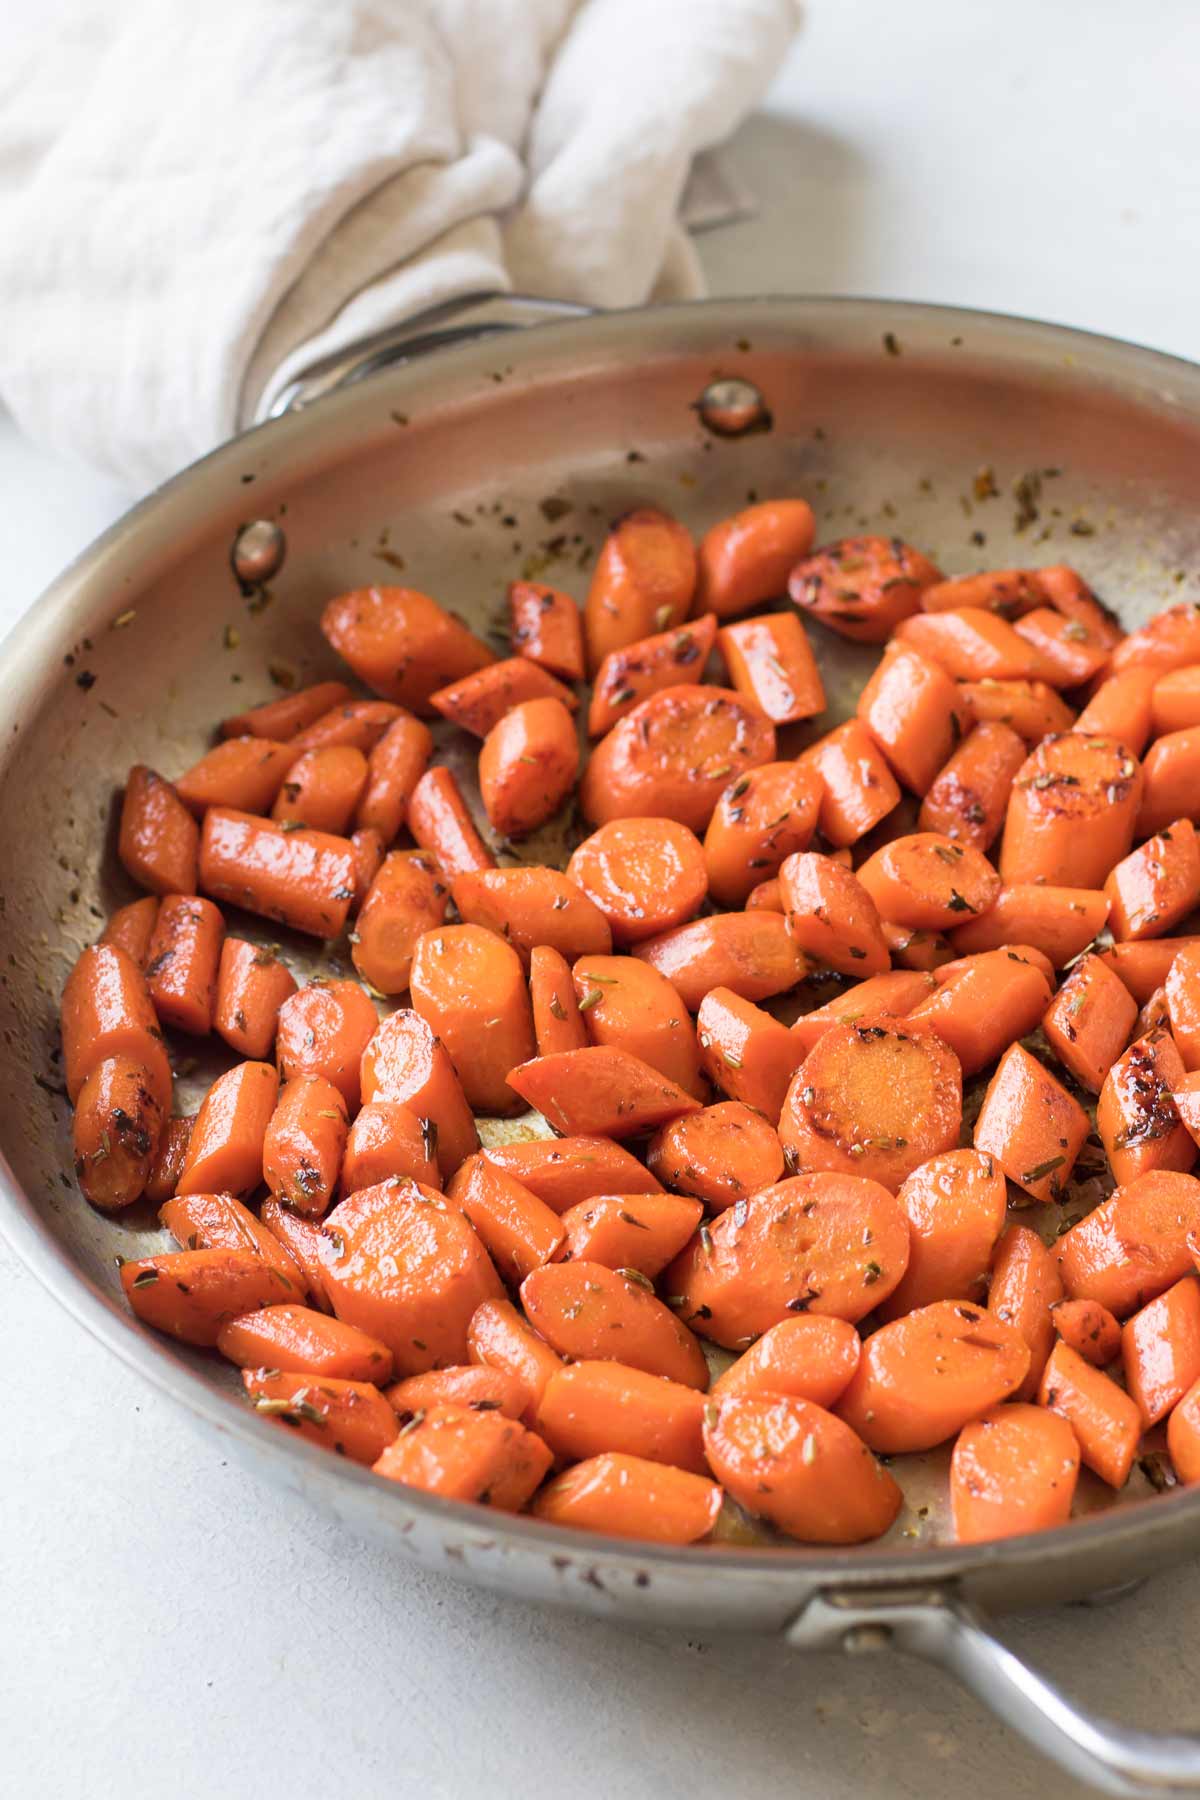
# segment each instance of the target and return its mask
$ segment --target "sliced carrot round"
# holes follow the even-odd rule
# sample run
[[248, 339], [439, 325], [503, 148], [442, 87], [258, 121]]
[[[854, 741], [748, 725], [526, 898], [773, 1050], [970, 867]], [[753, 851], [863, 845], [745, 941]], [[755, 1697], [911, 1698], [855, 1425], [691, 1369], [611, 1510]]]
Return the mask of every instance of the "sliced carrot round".
[[532, 1272], [520, 1285], [521, 1301], [531, 1325], [552, 1347], [568, 1358], [618, 1361], [700, 1390], [708, 1389], [708, 1369], [701, 1347], [692, 1332], [658, 1299], [649, 1280], [640, 1274], [610, 1269], [597, 1262], [574, 1261], [547, 1265]]
[[776, 1131], [762, 1114], [737, 1101], [725, 1101], [678, 1119], [660, 1129], [650, 1143], [647, 1158], [650, 1169], [668, 1188], [700, 1198], [713, 1210], [719, 1210], [778, 1181], [784, 1170], [783, 1152]]
[[828, 1409], [836, 1403], [856, 1370], [861, 1355], [861, 1342], [856, 1327], [842, 1319], [810, 1313], [790, 1318], [768, 1329], [712, 1386], [714, 1400], [742, 1394], [789, 1394]]
[[767, 1518], [789, 1536], [814, 1543], [853, 1544], [879, 1537], [889, 1528], [899, 1511], [903, 1500], [899, 1486], [845, 1422], [805, 1399], [781, 1395], [733, 1395], [720, 1403], [715, 1420], [705, 1426], [705, 1446], [711, 1468], [729, 1493], [749, 1511]]
[[955, 1536], [962, 1543], [982, 1542], [1048, 1528], [1068, 1521], [1078, 1475], [1080, 1456], [1075, 1434], [1065, 1419], [1043, 1407], [1025, 1404], [1000, 1405], [964, 1426], [955, 1444], [950, 1466], [950, 1494]]
[[927, 1306], [883, 1326], [866, 1340], [859, 1365], [838, 1406], [838, 1412], [874, 1450], [887, 1455], [924, 1451], [954, 1435], [962, 1426], [1008, 1398], [1020, 1385], [1029, 1368], [1030, 1351], [1017, 1330], [981, 1308], [963, 1301], [945, 1300]]
[[704, 830], [727, 782], [774, 758], [775, 730], [759, 711], [728, 689], [687, 685], [662, 690], [634, 708], [595, 748], [579, 785], [579, 805], [584, 817], [598, 825], [622, 817], [669, 817], [698, 833]]
[[935, 832], [922, 832], [896, 839], [876, 852], [858, 869], [858, 879], [871, 897], [881, 918], [914, 928], [937, 931], [964, 923], [965, 919], [987, 913], [1000, 892], [1000, 876], [980, 850]]
[[672, 818], [648, 817], [615, 819], [602, 826], [575, 849], [567, 865], [567, 874], [608, 920], [615, 944], [627, 945], [692, 919], [707, 894], [708, 876], [704, 850], [694, 832]]

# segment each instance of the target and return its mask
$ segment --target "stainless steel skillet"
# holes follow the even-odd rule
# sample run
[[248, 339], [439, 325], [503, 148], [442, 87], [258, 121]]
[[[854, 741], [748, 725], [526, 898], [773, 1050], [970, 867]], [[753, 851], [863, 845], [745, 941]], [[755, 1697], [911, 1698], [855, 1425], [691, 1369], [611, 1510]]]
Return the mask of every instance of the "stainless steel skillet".
[[[361, 357], [316, 371], [291, 402], [322, 396], [224, 447], [147, 499], [72, 566], [6, 641], [0, 707], [0, 1076], [8, 1101], [1, 1123], [0, 1226], [39, 1278], [92, 1332], [224, 1436], [225, 1449], [402, 1554], [495, 1588], [650, 1623], [777, 1632], [796, 1647], [901, 1648], [943, 1663], [1065, 1767], [1115, 1793], [1200, 1789], [1200, 1738], [1151, 1738], [1086, 1718], [1005, 1650], [982, 1622], [987, 1614], [1100, 1593], [1200, 1548], [1200, 1493], [1134, 1494], [1045, 1536], [961, 1549], [944, 1541], [938, 1458], [914, 1459], [904, 1476], [911, 1503], [889, 1540], [855, 1552], [724, 1547], [675, 1552], [580, 1536], [399, 1490], [291, 1439], [238, 1406], [220, 1369], [144, 1335], [119, 1304], [113, 1259], [161, 1241], [150, 1213], [113, 1223], [90, 1212], [75, 1190], [55, 1057], [57, 996], [68, 964], [127, 890], [112, 854], [113, 795], [132, 759], [176, 772], [196, 755], [216, 719], [270, 693], [272, 679], [310, 679], [333, 668], [315, 623], [324, 597], [353, 583], [400, 580], [427, 589], [485, 629], [514, 574], [535, 572], [581, 593], [585, 567], [608, 518], [639, 499], [661, 502], [698, 527], [758, 496], [800, 491], [815, 503], [824, 537], [861, 529], [904, 533], [950, 568], [1073, 560], [1131, 624], [1165, 603], [1200, 596], [1200, 370], [1161, 355], [1049, 326], [945, 309], [857, 301], [765, 299], [643, 311], [501, 330], [537, 309], [504, 304], [426, 321], [418, 346], [375, 343]], [[844, 711], [863, 663], [824, 635], [818, 649]]]

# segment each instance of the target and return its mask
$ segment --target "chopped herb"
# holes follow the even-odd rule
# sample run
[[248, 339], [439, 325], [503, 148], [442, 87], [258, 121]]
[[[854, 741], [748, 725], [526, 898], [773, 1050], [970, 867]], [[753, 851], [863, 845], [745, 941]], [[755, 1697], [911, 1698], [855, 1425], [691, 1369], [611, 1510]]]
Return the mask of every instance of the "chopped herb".
[[1065, 1163], [1066, 1157], [1060, 1154], [1036, 1166], [1022, 1175], [1021, 1179], [1023, 1185], [1030, 1185], [1043, 1179]]

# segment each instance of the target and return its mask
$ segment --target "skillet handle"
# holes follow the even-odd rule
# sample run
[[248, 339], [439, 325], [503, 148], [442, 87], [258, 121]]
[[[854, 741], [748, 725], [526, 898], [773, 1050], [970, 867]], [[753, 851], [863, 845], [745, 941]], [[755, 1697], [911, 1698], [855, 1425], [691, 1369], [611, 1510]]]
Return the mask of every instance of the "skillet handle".
[[893, 1647], [942, 1666], [1047, 1758], [1099, 1791], [1124, 1797], [1200, 1792], [1200, 1734], [1152, 1733], [1089, 1715], [994, 1637], [983, 1617], [948, 1589], [900, 1589], [822, 1590], [807, 1604], [787, 1630], [788, 1641], [801, 1649], [841, 1649], [853, 1654]]
[[462, 296], [439, 304], [342, 349], [315, 360], [288, 383], [270, 403], [261, 407], [253, 423], [257, 424], [307, 406], [323, 396], [360, 381], [393, 364], [406, 362], [461, 342], [504, 333], [536, 324], [586, 316], [594, 309], [570, 302], [484, 292]]

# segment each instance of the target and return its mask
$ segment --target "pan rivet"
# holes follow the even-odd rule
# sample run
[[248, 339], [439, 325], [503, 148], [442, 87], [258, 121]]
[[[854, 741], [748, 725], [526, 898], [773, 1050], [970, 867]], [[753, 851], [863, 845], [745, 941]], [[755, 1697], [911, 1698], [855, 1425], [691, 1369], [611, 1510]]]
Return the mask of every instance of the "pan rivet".
[[257, 588], [274, 577], [283, 565], [287, 547], [285, 535], [274, 521], [259, 519], [240, 527], [235, 538], [231, 555], [232, 567], [239, 582], [246, 588]]
[[770, 430], [773, 420], [762, 393], [752, 382], [740, 377], [722, 377], [711, 381], [694, 404], [702, 422], [708, 430], [721, 437], [736, 437]]
[[891, 1630], [888, 1626], [876, 1624], [863, 1624], [847, 1630], [842, 1639], [843, 1652], [853, 1655], [875, 1652], [886, 1649], [890, 1646], [892, 1638]]

